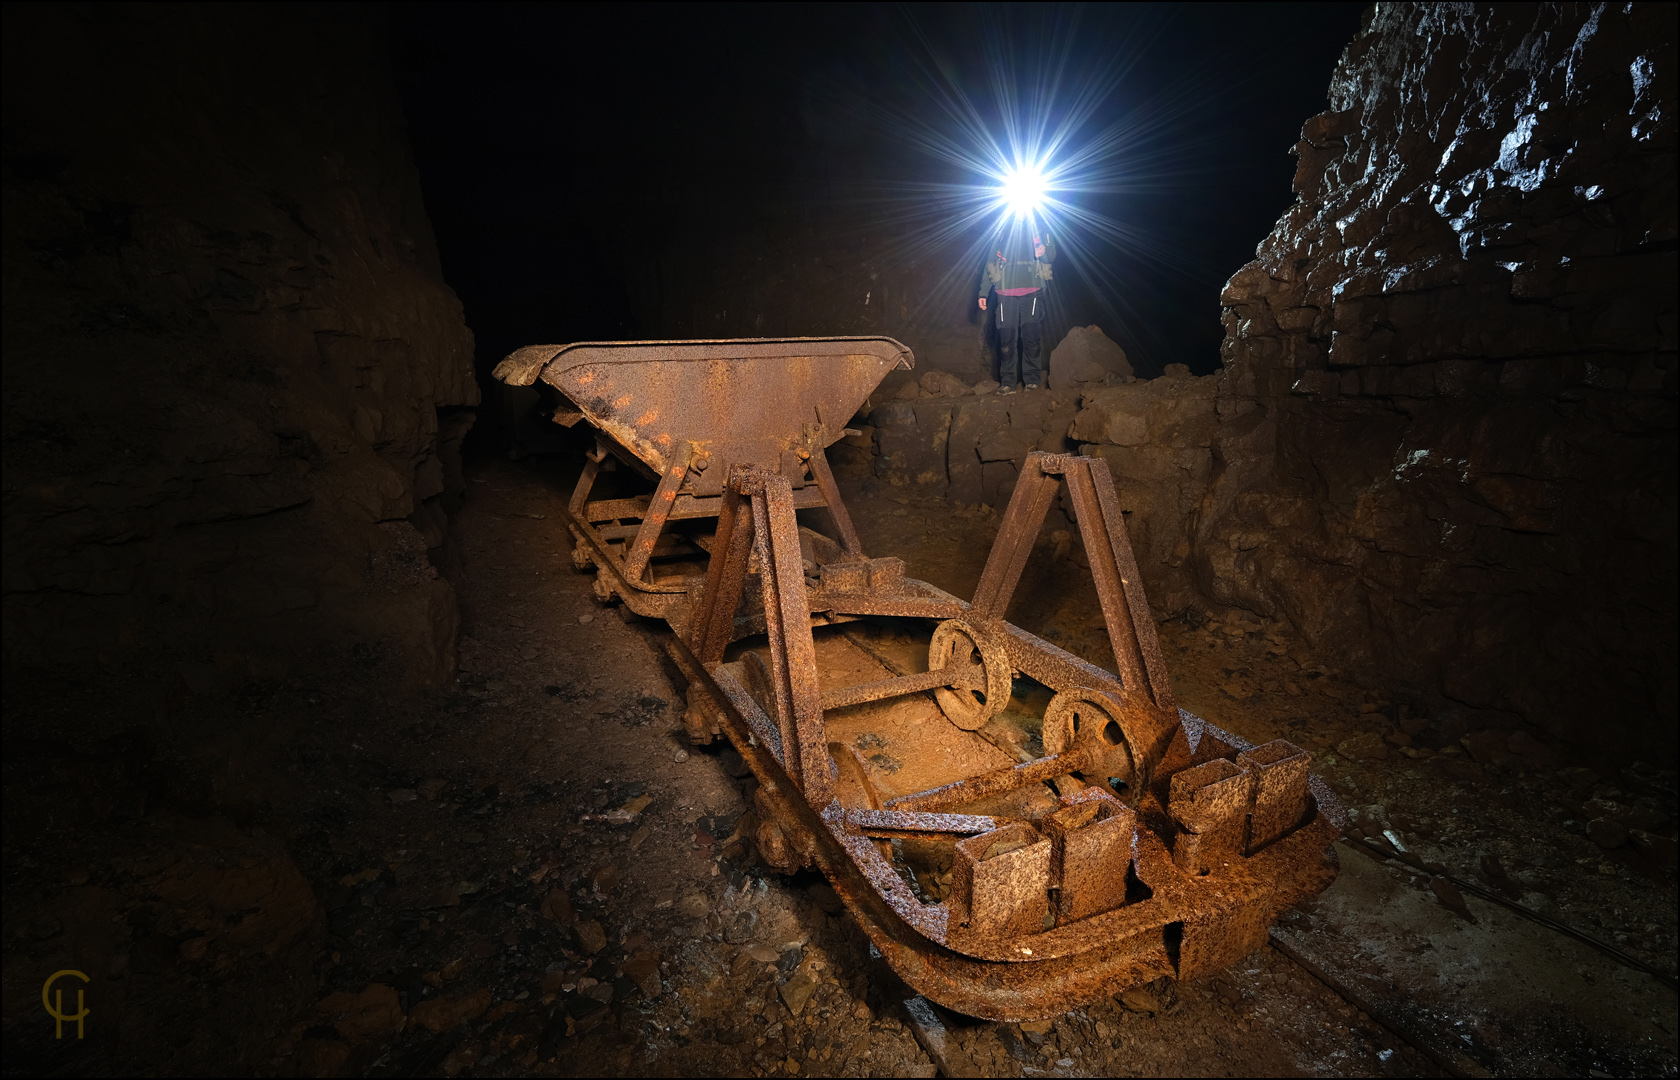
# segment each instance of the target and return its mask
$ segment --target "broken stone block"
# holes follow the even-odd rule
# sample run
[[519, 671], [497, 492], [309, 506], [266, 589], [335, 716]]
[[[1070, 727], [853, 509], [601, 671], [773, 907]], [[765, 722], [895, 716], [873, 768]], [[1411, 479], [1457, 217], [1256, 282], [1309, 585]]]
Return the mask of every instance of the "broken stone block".
[[1111, 374], [1123, 378], [1133, 374], [1124, 349], [1105, 335], [1098, 326], [1072, 327], [1063, 339], [1051, 351], [1048, 368], [1048, 385], [1054, 389], [1069, 389], [1081, 383], [1102, 382]]
[[931, 370], [924, 373], [919, 380], [919, 384], [924, 394], [930, 397], [960, 397], [968, 394], [970, 389], [964, 379], [945, 371]]

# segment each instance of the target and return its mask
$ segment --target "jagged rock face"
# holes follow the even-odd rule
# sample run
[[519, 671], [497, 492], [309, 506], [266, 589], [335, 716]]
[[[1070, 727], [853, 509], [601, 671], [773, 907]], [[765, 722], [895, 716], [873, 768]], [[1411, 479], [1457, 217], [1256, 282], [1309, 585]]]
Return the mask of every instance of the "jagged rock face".
[[1317, 644], [1374, 677], [1411, 683], [1423, 697], [1526, 719], [1582, 743], [1609, 748], [1654, 736], [1673, 749], [1676, 687], [1676, 77], [1673, 9], [1652, 5], [1383, 5], [1375, 5], [1332, 79], [1331, 110], [1307, 122], [1298, 148], [1297, 201], [1227, 286], [1219, 435], [1196, 527], [1195, 560], [1200, 590], [1216, 602], [1289, 618]]
[[22, 9], [8, 18], [5, 84], [5, 649], [8, 662], [180, 663], [189, 684], [208, 686], [277, 673], [312, 645], [374, 640], [389, 648], [421, 679], [452, 670], [456, 612], [453, 590], [432, 564], [443, 561], [447, 512], [462, 492], [457, 451], [478, 395], [471, 371], [472, 340], [453, 292], [444, 283], [375, 27], [327, 10], [99, 7]]

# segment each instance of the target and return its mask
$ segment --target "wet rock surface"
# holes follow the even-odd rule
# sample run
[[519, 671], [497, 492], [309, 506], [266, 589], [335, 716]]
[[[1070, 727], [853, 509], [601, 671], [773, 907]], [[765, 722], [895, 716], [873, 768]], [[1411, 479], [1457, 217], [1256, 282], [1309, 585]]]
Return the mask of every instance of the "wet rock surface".
[[[1372, 11], [1331, 81], [1331, 110], [1307, 122], [1297, 147], [1296, 203], [1224, 290], [1226, 334], [1218, 410], [1225, 423], [1265, 429], [1244, 483], [1216, 482], [1197, 526], [1196, 575], [1208, 597], [1287, 620], [1328, 653], [1432, 696], [1586, 745], [1636, 752], [1644, 739], [1674, 749], [1676, 244], [1675, 80], [1674, 29], [1659, 8], [1538, 7], [1383, 7]], [[1611, 712], [1615, 725], [1586, 720]]]
[[447, 521], [463, 491], [458, 450], [479, 394], [471, 373], [472, 337], [442, 273], [373, 17], [168, 7], [19, 10], [6, 43], [5, 277], [5, 661], [126, 667], [140, 660], [177, 669], [183, 692], [237, 688], [245, 679], [275, 680], [317, 644], [378, 643], [421, 680], [449, 677], [457, 625]]

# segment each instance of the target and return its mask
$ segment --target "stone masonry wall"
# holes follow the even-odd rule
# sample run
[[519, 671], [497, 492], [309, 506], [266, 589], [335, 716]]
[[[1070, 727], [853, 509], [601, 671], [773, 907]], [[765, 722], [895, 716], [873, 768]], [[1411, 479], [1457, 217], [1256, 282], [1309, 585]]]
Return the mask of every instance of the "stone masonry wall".
[[1211, 600], [1285, 617], [1317, 645], [1372, 676], [1409, 683], [1429, 699], [1536, 724], [1580, 744], [1645, 752], [1674, 746], [1676, 625], [1676, 98], [1673, 12], [1654, 5], [1382, 5], [1375, 6], [1332, 79], [1331, 110], [1307, 122], [1297, 149], [1296, 202], [1225, 289], [1225, 368], [1217, 410], [1229, 426], [1253, 425], [1255, 439], [1216, 456], [1225, 475], [1205, 497], [1196, 539], [1198, 585]]
[[190, 687], [210, 691], [282, 672], [311, 647], [372, 643], [424, 681], [453, 670], [456, 606], [448, 568], [447, 517], [462, 492], [458, 450], [479, 394], [471, 376], [472, 337], [441, 271], [376, 25], [356, 9], [64, 5], [10, 11], [5, 45], [4, 568], [6, 662], [177, 666]]

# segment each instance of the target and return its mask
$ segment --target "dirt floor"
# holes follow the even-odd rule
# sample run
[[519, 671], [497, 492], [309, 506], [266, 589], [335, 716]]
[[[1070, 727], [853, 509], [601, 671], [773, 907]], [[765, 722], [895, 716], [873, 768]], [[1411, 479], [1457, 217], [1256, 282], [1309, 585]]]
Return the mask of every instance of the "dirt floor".
[[[574, 571], [560, 511], [573, 471], [556, 458], [480, 462], [458, 527], [467, 569], [460, 679], [435, 693], [390, 691], [378, 656], [341, 657], [319, 678], [225, 692], [172, 672], [8, 679], [6, 728], [56, 734], [5, 743], [4, 1070], [9, 1074], [254, 1072], [266, 1075], [1445, 1075], [1675, 1075], [1677, 1018], [1674, 991], [1586, 946], [1442, 882], [1471, 880], [1673, 974], [1677, 927], [1672, 762], [1587, 770], [1530, 739], [1472, 730], [1325, 668], [1277, 626], [1193, 612], [1160, 627], [1180, 705], [1255, 742], [1284, 736], [1307, 748], [1366, 833], [1418, 866], [1338, 843], [1343, 872], [1335, 887], [1279, 926], [1278, 940], [1372, 1011], [1366, 1013], [1272, 946], [1212, 979], [1184, 986], [1164, 981], [1038, 1024], [983, 1024], [925, 1008], [884, 968], [820, 876], [777, 876], [757, 860], [748, 832], [752, 778], [727, 746], [691, 747], [681, 729], [681, 684], [657, 643], [665, 628], [594, 600], [591, 577]], [[867, 548], [905, 557], [911, 575], [970, 596], [999, 515], [853, 479], [844, 483]], [[1091, 593], [1048, 584], [1083, 574], [1078, 547], [1049, 527], [1012, 619], [1097, 663], [1112, 663]], [[89, 974], [85, 1039], [56, 1038], [39, 989], [46, 974], [69, 967]]]

